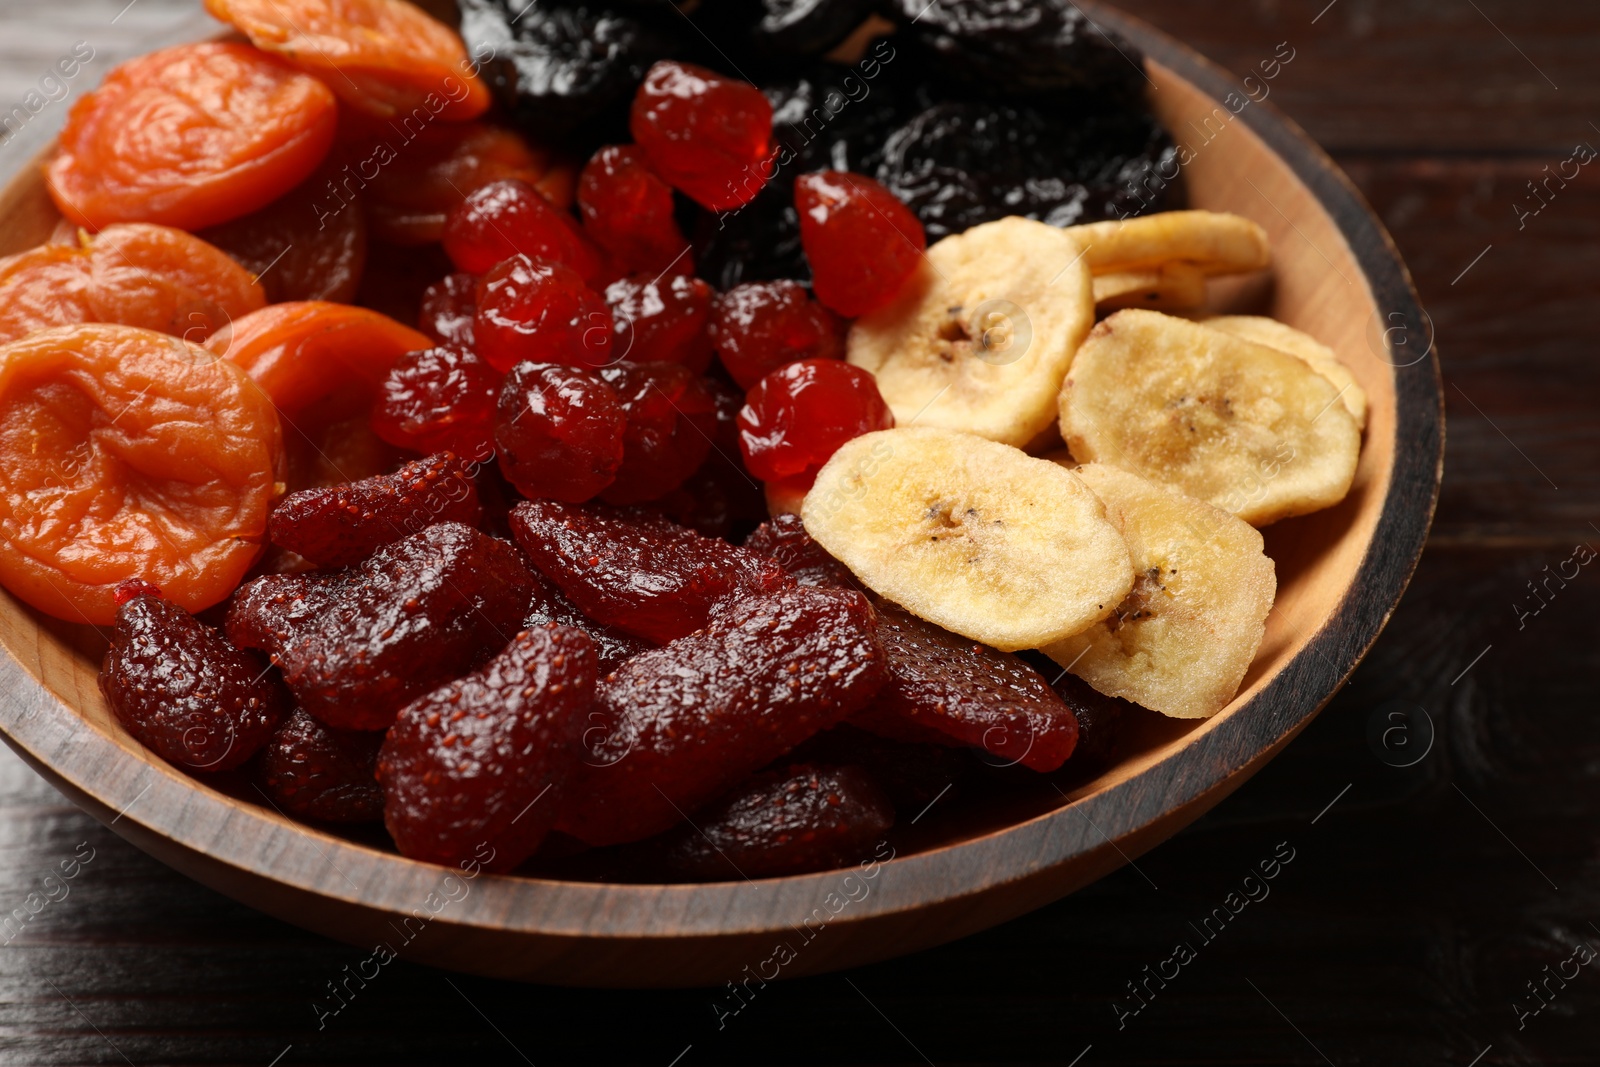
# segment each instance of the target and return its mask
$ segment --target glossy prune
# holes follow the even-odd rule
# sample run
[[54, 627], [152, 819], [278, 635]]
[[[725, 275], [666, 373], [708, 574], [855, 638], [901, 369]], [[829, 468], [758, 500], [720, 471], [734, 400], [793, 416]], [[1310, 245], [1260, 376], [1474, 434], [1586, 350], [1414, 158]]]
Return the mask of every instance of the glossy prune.
[[518, 544], [535, 564], [587, 617], [660, 644], [688, 634], [706, 625], [714, 611], [729, 600], [773, 592], [791, 583], [775, 560], [696, 533], [651, 513], [613, 509], [597, 505], [575, 506], [543, 500], [521, 503], [511, 513], [511, 528]]
[[261, 657], [233, 646], [215, 631], [141, 583], [118, 593], [119, 606], [111, 644], [102, 662], [99, 684], [113, 713], [135, 738], [172, 764], [194, 771], [222, 771], [242, 764], [267, 742], [288, 707], [287, 696]]
[[375, 776], [377, 757], [384, 735], [380, 732], [334, 730], [297, 708], [283, 721], [262, 752], [259, 776], [262, 787], [277, 806], [300, 817], [335, 823], [372, 823], [383, 817], [383, 792]]
[[877, 9], [876, 0], [762, 0], [763, 15], [752, 32], [755, 40], [781, 52], [807, 55], [823, 53], [841, 42]]
[[587, 751], [572, 782], [557, 828], [591, 844], [613, 844], [642, 839], [669, 828], [748, 774], [783, 755], [815, 733], [847, 718], [871, 699], [885, 679], [885, 656], [875, 632], [872, 610], [863, 595], [849, 591], [791, 588], [766, 596], [742, 598], [718, 612], [706, 628], [630, 660], [599, 684], [594, 712], [599, 723], [584, 734]]
[[819, 588], [860, 589], [860, 584], [846, 566], [831, 555], [808, 534], [798, 514], [781, 514], [762, 524], [744, 542], [745, 548], [776, 560], [797, 583], [803, 586]]
[[284, 498], [269, 518], [269, 533], [274, 544], [295, 553], [320, 567], [335, 568], [357, 563], [381, 547], [440, 522], [457, 522], [476, 526], [482, 515], [469, 466], [449, 451], [425, 458], [407, 463], [393, 473], [328, 488], [302, 490]]
[[226, 631], [236, 645], [269, 651], [301, 706], [327, 725], [343, 729], [387, 729], [400, 708], [419, 695], [469, 671], [518, 631], [533, 590], [533, 580], [514, 547], [458, 523], [443, 523], [381, 549], [358, 566], [332, 573], [264, 576], [244, 585], [235, 595], [227, 614]]
[[479, 670], [420, 697], [402, 709], [385, 740], [378, 761], [378, 775], [385, 793], [384, 821], [400, 852], [407, 857], [452, 866], [491, 849], [494, 856], [482, 865], [489, 871], [510, 871], [535, 851], [555, 820], [562, 787], [578, 759], [580, 737], [593, 697], [597, 668], [593, 643], [583, 631], [551, 625], [518, 633], [506, 648]]
[[694, 814], [694, 825], [681, 827], [664, 842], [665, 864], [670, 873], [687, 880], [706, 881], [775, 877], [846, 867], [870, 856], [894, 822], [894, 807], [885, 792], [864, 768], [797, 764], [757, 774], [712, 805]]

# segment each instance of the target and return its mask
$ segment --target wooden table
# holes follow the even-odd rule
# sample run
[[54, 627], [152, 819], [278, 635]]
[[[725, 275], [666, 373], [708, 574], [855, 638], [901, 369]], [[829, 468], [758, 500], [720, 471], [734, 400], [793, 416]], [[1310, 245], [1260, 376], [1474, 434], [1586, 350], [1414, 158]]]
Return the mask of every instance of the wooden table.
[[[0, 754], [0, 914], [22, 904], [64, 860], [92, 855], [0, 952], [0, 1061], [8, 1063], [679, 1063], [1402, 1064], [1596, 1063], [1600, 1050], [1600, 965], [1578, 965], [1600, 940], [1600, 700], [1600, 566], [1569, 564], [1579, 544], [1600, 545], [1600, 168], [1530, 193], [1583, 143], [1600, 146], [1599, 10], [1575, 0], [1261, 0], [1224, 6], [1184, 0], [1128, 0], [1125, 5], [1241, 73], [1287, 42], [1297, 57], [1273, 84], [1273, 99], [1343, 163], [1393, 231], [1437, 326], [1450, 416], [1446, 483], [1429, 549], [1411, 591], [1367, 662], [1322, 717], [1273, 764], [1196, 826], [1100, 884], [1001, 929], [905, 960], [769, 988], [719, 1031], [708, 992], [602, 993], [507, 985], [395, 963], [319, 1029], [311, 1003], [362, 954], [258, 915], [173, 874], [76, 811], [8, 754]], [[19, 97], [57, 54], [88, 38], [104, 57], [140, 50], [194, 23], [189, 0], [139, 0], [111, 25], [126, 0], [80, 0], [0, 12], [0, 103]], [[1296, 856], [1269, 889], [1210, 943], [1192, 928], [1283, 842]], [[1140, 1006], [1127, 987], [1163, 965], [1179, 940], [1197, 944], [1198, 956]], [[1412, 713], [1413, 767], [1374, 740], [1406, 704], [1424, 708], [1435, 736]], [[19, 144], [4, 144], [0, 167], [20, 165]]]

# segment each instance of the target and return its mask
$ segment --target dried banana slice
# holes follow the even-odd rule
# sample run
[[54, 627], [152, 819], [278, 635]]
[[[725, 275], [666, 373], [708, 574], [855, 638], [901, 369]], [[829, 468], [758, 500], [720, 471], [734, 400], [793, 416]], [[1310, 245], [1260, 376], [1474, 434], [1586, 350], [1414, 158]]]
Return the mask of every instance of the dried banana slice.
[[1213, 316], [1199, 319], [1202, 324], [1287, 353], [1303, 360], [1340, 390], [1341, 400], [1356, 422], [1358, 429], [1365, 429], [1369, 400], [1352, 373], [1339, 359], [1333, 350], [1305, 333], [1271, 318], [1256, 316]]
[[803, 504], [802, 519], [809, 534], [871, 589], [920, 617], [971, 639], [1008, 651], [1041, 647], [1086, 629], [1123, 601], [1133, 584], [1133, 571], [1126, 546], [1094, 493], [1075, 475], [1056, 464], [970, 434], [934, 428], [912, 427], [873, 432], [845, 444], [823, 468]]
[[1331, 506], [1344, 497], [1353, 481], [1361, 435], [1334, 386], [1299, 358], [1190, 321], [1146, 310], [1125, 310], [1099, 323], [1078, 353], [1061, 393], [1061, 431], [1073, 456], [1081, 462], [1106, 462], [1209, 502], [1256, 526]]
[[1058, 227], [1010, 216], [944, 239], [928, 249], [924, 265], [892, 305], [857, 320], [848, 337], [848, 360], [873, 374], [898, 423], [954, 429], [1022, 448], [1050, 425], [1060, 384], [1073, 355], [1095, 321], [1092, 285], [1078, 244]]
[[1106, 506], [1107, 515], [1124, 536], [1137, 573], [1132, 591], [1110, 616], [1081, 633], [1043, 649], [1050, 657], [1098, 690], [1176, 718], [1206, 718], [1231, 702], [1261, 643], [1276, 590], [1274, 563], [1264, 554], [1262, 534], [1244, 522], [1211, 505], [1110, 466], [1090, 463], [1076, 471]]
[[1097, 313], [1104, 314], [1127, 308], [1140, 308], [1176, 312], [1191, 311], [1203, 306], [1207, 298], [1206, 276], [1197, 266], [1182, 262], [1173, 262], [1156, 269], [1097, 275], [1093, 276], [1093, 290]]
[[1077, 239], [1085, 251], [1085, 259], [1094, 275], [1154, 269], [1171, 262], [1189, 262], [1208, 275], [1245, 273], [1266, 268], [1271, 261], [1267, 235], [1263, 227], [1241, 216], [1197, 210], [1168, 212], [1128, 219], [1094, 223], [1066, 228], [1066, 232]]

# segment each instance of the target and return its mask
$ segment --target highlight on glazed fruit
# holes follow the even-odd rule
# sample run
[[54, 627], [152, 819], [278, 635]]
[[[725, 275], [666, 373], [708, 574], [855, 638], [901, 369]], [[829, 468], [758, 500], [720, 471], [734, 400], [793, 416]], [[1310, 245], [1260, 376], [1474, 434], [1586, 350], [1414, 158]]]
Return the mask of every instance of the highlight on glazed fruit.
[[1262, 642], [1277, 583], [1259, 526], [1336, 505], [1353, 485], [1367, 414], [1365, 393], [1335, 351], [1283, 323], [1208, 307], [1209, 279], [1271, 270], [1267, 232], [1250, 219], [1188, 208], [1173, 141], [1148, 110], [1139, 54], [1063, 0], [658, 3], [463, 1], [454, 27], [401, 0], [205, 0], [238, 37], [170, 48], [123, 64], [76, 104], [44, 177], [63, 222], [50, 242], [0, 260], [0, 584], [35, 610], [100, 633], [104, 701], [130, 735], [172, 765], [317, 826], [380, 824], [403, 856], [444, 865], [491, 855], [490, 870], [627, 881], [758, 879], [855, 864], [920, 821], [924, 836], [978, 793], [1086, 783], [1127, 755], [1122, 740], [1141, 722], [1212, 717], [1233, 703]]

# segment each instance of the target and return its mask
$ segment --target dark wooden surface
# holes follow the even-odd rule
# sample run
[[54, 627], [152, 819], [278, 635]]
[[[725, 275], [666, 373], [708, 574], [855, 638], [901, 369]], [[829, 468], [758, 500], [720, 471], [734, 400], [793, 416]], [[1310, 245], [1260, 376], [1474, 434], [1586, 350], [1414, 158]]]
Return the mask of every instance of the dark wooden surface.
[[[1600, 167], [1588, 166], [1520, 228], [1515, 206], [1582, 141], [1600, 148], [1599, 8], [1572, 0], [1257, 0], [1223, 5], [1183, 0], [1130, 0], [1124, 5], [1241, 73], [1289, 41], [1297, 57], [1273, 84], [1273, 99], [1339, 158], [1393, 231], [1437, 327], [1450, 416], [1446, 482], [1434, 533], [1413, 587], [1375, 651], [1323, 716], [1272, 765], [1197, 825], [1097, 886], [1003, 928], [904, 960], [763, 989], [719, 1030], [712, 992], [599, 993], [493, 983], [394, 962], [319, 1026], [314, 1006], [364, 955], [257, 915], [168, 871], [73, 809], [8, 753], [0, 752], [0, 916], [19, 906], [74, 854], [94, 856], [0, 952], [0, 1063], [570, 1063], [1217, 1064], [1595, 1064], [1600, 1052], [1600, 960], [1550, 979], [1583, 941], [1600, 948], [1600, 716], [1600, 559], [1534, 601], [1527, 584], [1561, 571], [1579, 543], [1600, 544]], [[184, 4], [140, 0], [112, 27], [122, 1], [0, 7], [0, 88], [6, 108], [57, 53], [86, 37], [110, 50], [181, 25]], [[1425, 708], [1436, 734], [1425, 758], [1408, 768], [1368, 736], [1398, 701]], [[1296, 857], [1211, 943], [1192, 929], [1283, 842]], [[1161, 966], [1185, 940], [1197, 956], [1120, 1027], [1117, 1006], [1138, 1007], [1125, 986]], [[0, 169], [20, 165], [19, 144], [3, 144]]]

